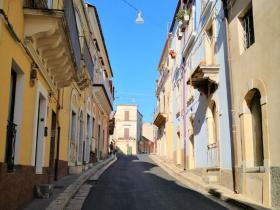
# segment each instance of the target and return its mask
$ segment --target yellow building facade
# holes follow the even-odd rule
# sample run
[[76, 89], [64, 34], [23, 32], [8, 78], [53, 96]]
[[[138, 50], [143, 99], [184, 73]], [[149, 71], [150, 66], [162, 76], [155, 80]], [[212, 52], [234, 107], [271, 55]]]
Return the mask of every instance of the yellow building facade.
[[86, 4], [82, 0], [70, 1], [54, 1], [34, 0], [16, 1], [0, 0], [0, 64], [1, 68], [0, 75], [3, 80], [0, 86], [0, 98], [1, 102], [0, 117], [0, 133], [2, 141], [0, 143], [0, 199], [1, 207], [5, 209], [20, 209], [32, 199], [35, 185], [48, 184], [66, 175], [70, 172], [77, 173], [88, 167], [95, 161], [106, 157], [108, 153], [109, 115], [112, 110], [113, 94], [112, 71], [97, 12], [94, 6]]
[[158, 155], [167, 157], [168, 159], [173, 160], [174, 156], [173, 141], [173, 133], [172, 104], [173, 100], [172, 83], [172, 66], [173, 62], [168, 52], [170, 47], [172, 36], [171, 38], [171, 34], [169, 34], [166, 41], [161, 57], [158, 69], [160, 75], [157, 84], [156, 88], [157, 104], [154, 117], [154, 125], [158, 127], [157, 131], [156, 144], [156, 151]]

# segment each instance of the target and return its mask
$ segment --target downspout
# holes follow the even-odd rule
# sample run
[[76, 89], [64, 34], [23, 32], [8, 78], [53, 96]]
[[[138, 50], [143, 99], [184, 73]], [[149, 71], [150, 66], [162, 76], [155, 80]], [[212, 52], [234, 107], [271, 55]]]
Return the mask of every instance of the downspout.
[[184, 170], [186, 170], [186, 94], [185, 87], [186, 89], [185, 69], [184, 64], [182, 68], [183, 72], [183, 133], [184, 149]]
[[61, 106], [60, 108], [60, 89], [58, 89], [58, 98], [56, 107], [56, 111], [57, 117], [56, 116], [57, 130], [58, 131], [57, 136], [56, 154], [55, 169], [55, 180], [57, 180], [58, 176], [58, 167], [59, 163], [60, 149], [60, 136], [61, 130], [59, 118], [60, 110]]
[[13, 27], [8, 18], [8, 17], [3, 9], [0, 9], [0, 14], [4, 17], [5, 23], [7, 27], [8, 30], [12, 36], [17, 42], [21, 43], [21, 41], [19, 37], [17, 35]]
[[235, 146], [236, 146], [237, 138], [235, 114], [234, 103], [234, 95], [233, 88], [232, 83], [233, 85], [232, 70], [231, 57], [229, 39], [228, 17], [227, 0], [223, 0], [224, 16], [224, 23], [226, 32], [227, 60], [228, 67], [228, 71], [226, 71], [226, 77], [227, 82], [226, 83], [228, 94], [229, 119], [231, 140], [231, 146], [232, 166], [233, 185], [233, 189], [235, 193], [239, 193], [239, 188], [237, 184], [237, 179], [238, 175], [236, 169], [235, 171], [236, 163], [237, 157]]

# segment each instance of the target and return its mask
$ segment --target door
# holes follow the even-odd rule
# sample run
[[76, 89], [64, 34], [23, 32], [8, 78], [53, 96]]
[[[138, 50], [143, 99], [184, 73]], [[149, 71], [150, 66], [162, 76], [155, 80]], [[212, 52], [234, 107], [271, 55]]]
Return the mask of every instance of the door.
[[49, 183], [52, 183], [54, 180], [55, 172], [56, 174], [55, 169], [55, 151], [56, 129], [56, 113], [52, 111], [51, 131], [50, 148], [49, 168]]
[[35, 169], [37, 174], [41, 174], [43, 171], [42, 172], [43, 167], [44, 149], [44, 133], [46, 118], [46, 114], [47, 102], [45, 97], [41, 94], [39, 94], [37, 116], [38, 116], [37, 121], [37, 131], [35, 149]]
[[85, 158], [84, 158], [86, 162], [89, 162], [91, 142], [91, 132], [90, 119], [91, 119], [89, 114], [87, 114], [87, 125], [86, 144], [85, 154]]
[[132, 155], [132, 147], [131, 146], [127, 146], [127, 155]]
[[189, 137], [190, 145], [190, 157], [189, 161], [190, 159], [189, 168], [191, 169], [195, 168], [195, 153], [194, 140], [194, 136], [193, 134]]
[[98, 136], [97, 149], [97, 156], [99, 160], [100, 158], [100, 148], [99, 150], [100, 144], [100, 128], [101, 130], [100, 125], [98, 125]]
[[84, 148], [83, 139], [83, 125], [84, 127], [83, 120], [83, 112], [81, 112], [80, 117], [80, 122], [79, 137], [78, 152], [78, 162], [81, 163], [82, 163], [83, 159], [83, 146]]

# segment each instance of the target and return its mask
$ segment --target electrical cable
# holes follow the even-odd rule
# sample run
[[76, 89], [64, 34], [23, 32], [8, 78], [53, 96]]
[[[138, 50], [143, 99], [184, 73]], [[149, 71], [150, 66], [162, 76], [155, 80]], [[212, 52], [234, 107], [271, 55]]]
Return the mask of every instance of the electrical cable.
[[140, 10], [138, 9], [126, 0], [120, 0], [129, 6], [131, 8], [138, 12]]

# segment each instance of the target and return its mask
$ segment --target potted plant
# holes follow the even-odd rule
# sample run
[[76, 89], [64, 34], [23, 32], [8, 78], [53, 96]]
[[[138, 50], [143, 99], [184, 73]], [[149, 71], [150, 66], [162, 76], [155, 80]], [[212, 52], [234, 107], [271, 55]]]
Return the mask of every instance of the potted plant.
[[174, 50], [170, 50], [169, 54], [173, 60], [176, 56], [176, 52]]
[[185, 10], [181, 8], [180, 8], [177, 13], [175, 19], [177, 20], [175, 21], [181, 22], [179, 21], [183, 21], [184, 18]]
[[183, 36], [183, 32], [182, 31], [178, 29], [177, 32], [177, 36], [178, 40], [181, 40]]

